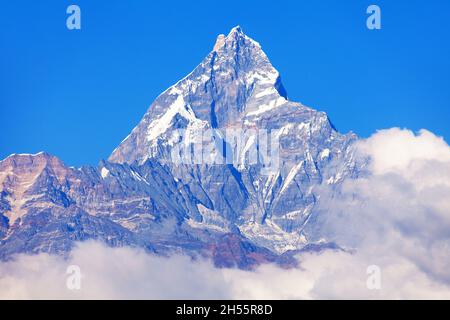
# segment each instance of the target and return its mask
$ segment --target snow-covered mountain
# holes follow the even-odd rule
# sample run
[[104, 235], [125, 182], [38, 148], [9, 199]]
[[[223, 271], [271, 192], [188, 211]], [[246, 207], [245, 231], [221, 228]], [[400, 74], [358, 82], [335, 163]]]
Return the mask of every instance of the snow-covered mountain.
[[68, 168], [60, 160], [45, 153], [34, 155], [13, 155], [0, 162], [0, 257], [6, 259], [16, 253], [48, 252], [62, 254], [69, 252], [75, 241], [98, 239], [112, 246], [138, 246], [159, 254], [178, 252], [212, 257], [217, 265], [247, 268], [267, 260], [289, 265], [292, 252], [335, 246], [326, 242], [315, 223], [320, 199], [316, 191], [319, 185], [339, 185], [344, 179], [356, 177], [361, 169], [354, 158], [352, 144], [357, 139], [354, 134], [341, 135], [332, 125], [326, 114], [289, 100], [279, 74], [272, 65], [259, 44], [244, 34], [240, 27], [234, 27], [227, 36], [219, 35], [212, 51], [191, 73], [157, 97], [141, 121], [106, 161], [102, 161], [98, 167]]

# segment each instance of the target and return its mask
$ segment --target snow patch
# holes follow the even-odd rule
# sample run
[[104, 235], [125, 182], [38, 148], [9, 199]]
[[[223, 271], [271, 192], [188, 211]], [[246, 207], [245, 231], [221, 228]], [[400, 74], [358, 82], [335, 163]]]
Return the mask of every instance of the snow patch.
[[278, 98], [272, 100], [265, 104], [260, 105], [257, 110], [253, 111], [247, 113], [247, 116], [254, 116], [259, 115], [268, 111], [272, 110], [285, 104], [287, 101], [286, 99], [282, 97], [278, 97]]
[[153, 121], [149, 126], [147, 132], [147, 141], [156, 142], [156, 139], [164, 133], [171, 127], [171, 123], [174, 117], [178, 114], [182, 116], [192, 124], [196, 124], [200, 125], [204, 122], [196, 118], [196, 117], [191, 107], [186, 103], [182, 94], [178, 94], [177, 99], [173, 102], [165, 113], [159, 118]]
[[104, 179], [108, 177], [110, 172], [109, 170], [104, 167], [101, 169], [101, 177]]
[[322, 159], [329, 158], [330, 154], [330, 150], [327, 148], [328, 149], [324, 149], [320, 154], [320, 159]]
[[246, 165], [246, 155], [247, 153], [255, 142], [256, 141], [256, 137], [257, 136], [254, 135], [250, 136], [246, 143], [246, 144], [243, 149], [240, 153], [240, 157], [238, 165], [238, 168], [241, 170], [245, 169]]
[[227, 221], [222, 217], [220, 215], [217, 211], [212, 210], [206, 207], [201, 204], [197, 204], [197, 208], [202, 216], [203, 220], [202, 222], [198, 222], [192, 219], [187, 220], [187, 224], [193, 228], [206, 229], [211, 229], [220, 232], [224, 233], [229, 232], [227, 225]]
[[133, 170], [131, 170], [131, 173], [134, 178], [139, 181], [143, 182], [148, 185], [150, 185], [148, 181], [139, 174]]
[[301, 161], [301, 162], [294, 166], [290, 171], [284, 182], [280, 192], [280, 195], [284, 192], [295, 177], [303, 164], [303, 161]]
[[248, 238], [256, 243], [268, 248], [280, 254], [290, 250], [294, 250], [302, 248], [307, 242], [305, 236], [296, 232], [289, 233], [282, 230], [276, 223], [269, 219], [266, 219], [265, 224], [262, 224], [254, 222], [250, 222], [239, 227], [240, 231]]
[[277, 90], [273, 87], [271, 86], [259, 92], [254, 95], [255, 98], [261, 98], [269, 95], [276, 94], [278, 95], [279, 94]]
[[327, 184], [334, 184], [340, 181], [341, 179], [342, 181], [343, 175], [342, 177], [342, 172], [337, 173], [336, 175], [331, 177], [327, 180]]

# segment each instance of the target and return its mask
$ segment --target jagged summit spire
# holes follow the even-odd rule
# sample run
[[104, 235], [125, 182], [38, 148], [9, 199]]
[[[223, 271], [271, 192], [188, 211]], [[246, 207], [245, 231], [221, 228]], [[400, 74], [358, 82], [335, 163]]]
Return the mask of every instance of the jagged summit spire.
[[162, 93], [152, 104], [142, 120], [129, 136], [113, 152], [109, 161], [131, 163], [136, 160], [141, 163], [147, 159], [155, 156], [160, 143], [165, 143], [164, 139], [172, 134], [173, 130], [181, 128], [204, 127], [219, 129], [234, 125], [250, 125], [250, 118], [256, 118], [281, 107], [288, 103], [287, 94], [282, 84], [279, 73], [273, 66], [259, 44], [245, 34], [240, 26], [234, 26], [227, 35], [219, 34], [212, 50], [192, 72]]
[[228, 37], [229, 36], [235, 34], [241, 35], [245, 35], [243, 31], [242, 32], [242, 28], [238, 25], [234, 27], [230, 30]]
[[233, 27], [228, 34], [228, 35], [223, 34], [219, 34], [217, 37], [216, 42], [212, 50], [216, 52], [227, 43], [232, 46], [233, 43], [240, 42], [249, 44], [254, 45], [258, 48], [260, 49], [260, 44], [249, 37], [243, 32], [242, 28], [238, 25], [234, 27]]

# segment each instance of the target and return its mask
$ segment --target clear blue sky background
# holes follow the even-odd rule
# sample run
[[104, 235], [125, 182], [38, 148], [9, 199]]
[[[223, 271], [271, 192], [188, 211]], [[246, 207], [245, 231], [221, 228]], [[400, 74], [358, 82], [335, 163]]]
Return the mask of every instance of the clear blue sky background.
[[[85, 0], [21, 1], [2, 1], [0, 12], [0, 116], [1, 122], [0, 159], [14, 153], [33, 153], [43, 150], [58, 156], [69, 165], [97, 164], [100, 159], [106, 158], [139, 121], [156, 96], [192, 70], [212, 48], [217, 34], [226, 33], [238, 23], [248, 35], [260, 42], [274, 65], [280, 72], [290, 98], [328, 113], [335, 126], [342, 132], [352, 130], [362, 137], [368, 136], [378, 129], [399, 126], [415, 130], [426, 128], [450, 141], [450, 0], [332, 1], [328, 0], [290, 1], [145, 1], [129, 0], [115, 1]], [[369, 31], [366, 27], [366, 8], [374, 2], [382, 8], [382, 31]], [[66, 7], [74, 2], [82, 9], [82, 31], [66, 30]]]

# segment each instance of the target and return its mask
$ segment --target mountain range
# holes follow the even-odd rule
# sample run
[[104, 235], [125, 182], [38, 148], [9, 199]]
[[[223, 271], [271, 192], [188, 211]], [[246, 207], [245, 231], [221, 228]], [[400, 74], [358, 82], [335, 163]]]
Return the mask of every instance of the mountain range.
[[113, 247], [124, 246], [139, 247], [156, 254], [165, 255], [180, 253], [195, 257], [209, 257], [219, 267], [236, 267], [248, 269], [265, 262], [273, 262], [288, 266], [296, 263], [293, 256], [299, 252], [341, 248], [322, 233], [319, 221], [320, 187], [338, 188], [343, 181], [358, 177], [365, 166], [356, 159], [353, 145], [358, 139], [353, 133], [342, 134], [337, 131], [326, 114], [290, 100], [279, 75], [258, 43], [243, 33], [240, 27], [235, 27], [226, 35], [219, 35], [212, 50], [192, 72], [158, 96], [138, 124], [111, 154], [108, 160], [101, 161], [97, 167], [86, 166], [79, 168], [68, 167], [59, 159], [46, 153], [32, 154], [14, 154], [0, 162], [0, 259], [7, 260], [19, 253], [32, 254], [42, 252], [67, 256], [77, 242], [94, 239]]

